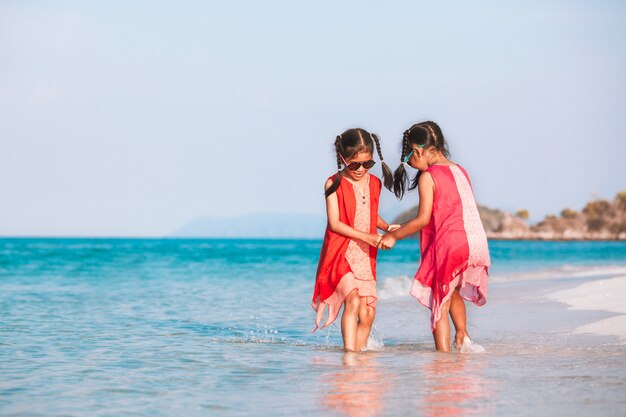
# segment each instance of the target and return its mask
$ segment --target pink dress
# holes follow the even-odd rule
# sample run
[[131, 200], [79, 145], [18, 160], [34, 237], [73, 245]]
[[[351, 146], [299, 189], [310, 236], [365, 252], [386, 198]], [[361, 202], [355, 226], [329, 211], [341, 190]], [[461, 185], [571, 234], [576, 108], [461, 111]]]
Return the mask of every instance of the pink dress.
[[421, 254], [421, 264], [414, 278], [410, 294], [431, 310], [431, 327], [434, 332], [437, 321], [441, 318], [441, 308], [450, 298], [455, 288], [459, 288], [460, 296], [480, 306], [486, 303], [487, 288], [490, 259], [486, 235], [480, 219], [468, 175], [461, 166], [434, 165], [424, 172], [429, 172], [435, 183], [434, 199], [431, 218], [429, 224], [421, 230], [420, 240]]

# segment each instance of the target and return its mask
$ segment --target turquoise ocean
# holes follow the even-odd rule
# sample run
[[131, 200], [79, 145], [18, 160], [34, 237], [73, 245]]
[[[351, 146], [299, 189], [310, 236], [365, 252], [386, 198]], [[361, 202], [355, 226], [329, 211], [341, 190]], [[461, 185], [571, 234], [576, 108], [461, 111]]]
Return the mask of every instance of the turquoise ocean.
[[590, 415], [626, 415], [626, 354], [624, 345], [616, 338], [573, 333], [577, 325], [611, 316], [603, 311], [575, 311], [545, 297], [552, 291], [626, 273], [626, 242], [556, 242], [490, 241], [492, 264], [488, 303], [482, 307], [468, 306], [469, 332], [486, 349], [486, 353], [470, 355], [435, 353], [429, 328], [429, 311], [408, 295], [408, 287], [419, 263], [418, 241], [402, 241], [391, 251], [379, 252], [378, 267], [379, 304], [369, 352], [344, 355], [338, 323], [314, 333], [314, 313], [310, 305], [321, 240], [119, 239], [33, 239], [0, 238], [0, 416], [281, 416]]

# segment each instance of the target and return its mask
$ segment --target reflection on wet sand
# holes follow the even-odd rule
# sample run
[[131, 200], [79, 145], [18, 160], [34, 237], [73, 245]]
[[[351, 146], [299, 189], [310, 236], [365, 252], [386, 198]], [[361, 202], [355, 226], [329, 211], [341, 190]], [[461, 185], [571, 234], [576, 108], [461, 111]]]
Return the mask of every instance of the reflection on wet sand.
[[424, 364], [422, 379], [425, 390], [422, 400], [422, 411], [424, 415], [432, 417], [439, 416], [458, 416], [491, 415], [495, 411], [491, 406], [495, 393], [496, 387], [493, 381], [484, 377], [482, 371], [486, 365], [485, 356], [442, 353], [435, 353], [431, 360]]
[[347, 416], [362, 417], [371, 417], [380, 415], [383, 408], [382, 396], [388, 390], [389, 378], [371, 354], [363, 353], [343, 353], [343, 368], [336, 372], [329, 374], [324, 382], [328, 386], [323, 399], [323, 405], [329, 409], [338, 411]]

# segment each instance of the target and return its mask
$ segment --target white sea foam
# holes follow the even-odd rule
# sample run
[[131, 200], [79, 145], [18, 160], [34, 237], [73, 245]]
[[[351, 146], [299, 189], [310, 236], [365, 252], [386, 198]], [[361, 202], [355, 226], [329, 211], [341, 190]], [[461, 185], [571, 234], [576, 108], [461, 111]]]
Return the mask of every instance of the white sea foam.
[[379, 300], [386, 300], [398, 297], [408, 296], [413, 279], [407, 276], [399, 276], [397, 277], [393, 277], [385, 278], [381, 280], [378, 286], [377, 293]]

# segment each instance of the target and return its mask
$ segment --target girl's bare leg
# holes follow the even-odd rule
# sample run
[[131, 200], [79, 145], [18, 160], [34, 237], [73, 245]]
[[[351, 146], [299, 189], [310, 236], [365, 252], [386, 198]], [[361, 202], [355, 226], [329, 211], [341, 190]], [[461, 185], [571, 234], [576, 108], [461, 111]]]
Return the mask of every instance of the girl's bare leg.
[[344, 302], [344, 308], [341, 320], [341, 328], [344, 345], [344, 351], [348, 352], [352, 351], [356, 351], [357, 327], [357, 318], [359, 313], [360, 301], [358, 290], [356, 288], [347, 296]]
[[453, 293], [450, 300], [450, 314], [456, 331], [455, 342], [457, 346], [461, 345], [465, 336], [469, 336], [466, 330], [466, 311], [465, 304], [463, 299], [459, 293], [457, 288]]
[[356, 350], [361, 351], [365, 346], [369, 337], [371, 330], [372, 325], [375, 317], [375, 309], [372, 307], [367, 305], [367, 297], [360, 297], [360, 305], [358, 317], [359, 318], [357, 327], [356, 338]]
[[433, 335], [437, 351], [450, 352], [450, 330], [449, 317], [448, 319], [450, 304], [450, 299], [442, 306], [441, 314], [441, 318], [437, 322], [435, 327], [435, 331]]

